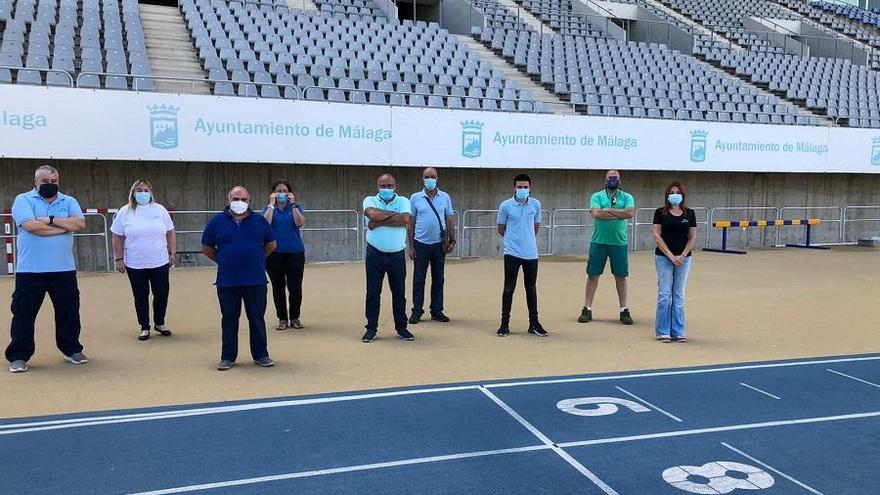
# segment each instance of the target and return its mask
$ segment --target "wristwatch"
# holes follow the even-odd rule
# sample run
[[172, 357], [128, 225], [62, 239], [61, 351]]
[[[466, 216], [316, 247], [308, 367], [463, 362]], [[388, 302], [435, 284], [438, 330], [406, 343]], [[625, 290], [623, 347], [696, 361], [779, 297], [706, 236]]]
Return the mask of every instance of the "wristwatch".
[[274, 210], [275, 208], [275, 206], [271, 204], [267, 205], [267, 208], [270, 209]]
[[54, 226], [54, 215], [50, 215], [49, 217], [49, 221], [48, 225], [53, 226]]

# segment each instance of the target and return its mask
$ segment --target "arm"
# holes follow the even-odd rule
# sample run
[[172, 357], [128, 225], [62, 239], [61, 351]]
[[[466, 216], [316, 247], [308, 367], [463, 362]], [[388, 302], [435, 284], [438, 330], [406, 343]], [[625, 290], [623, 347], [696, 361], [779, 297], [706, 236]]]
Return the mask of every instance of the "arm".
[[368, 226], [371, 230], [380, 226], [408, 226], [410, 223], [411, 214], [407, 212], [401, 213], [388, 212], [375, 209], [376, 208], [367, 208], [363, 214], [370, 219]]
[[658, 247], [670, 261], [674, 261], [675, 255], [671, 251], [661, 236], [661, 232], [662, 226], [659, 224], [654, 224], [652, 227], [652, 232], [654, 240]]
[[534, 225], [534, 229], [536, 236], [539, 232], [541, 224], [539, 223], [535, 223]]
[[175, 266], [176, 246], [176, 231], [173, 229], [166, 231], [166, 241], [168, 249], [169, 260], [169, 264], [172, 268]]
[[634, 217], [635, 213], [635, 208], [633, 207], [622, 209], [612, 209], [606, 210], [613, 218], [618, 219], [629, 219]]
[[217, 258], [217, 253], [216, 248], [212, 246], [202, 245], [201, 249], [203, 254], [211, 260], [216, 262]]
[[408, 250], [409, 258], [414, 261], [416, 260], [416, 254], [414, 242], [415, 241], [414, 236], [414, 228], [410, 226], [407, 227]]
[[48, 237], [60, 235], [67, 233], [67, 231], [59, 227], [48, 225], [48, 217], [45, 222], [38, 220], [30, 220], [26, 221], [20, 225], [24, 230], [32, 234], [43, 237]]
[[300, 228], [304, 226], [306, 222], [305, 217], [298, 207], [293, 207], [293, 211], [292, 209], [294, 223], [296, 227]]
[[682, 260], [686, 257], [694, 250], [697, 233], [697, 227], [691, 227], [688, 231], [688, 240], [683, 252], [682, 253]]
[[116, 270], [121, 273], [125, 273], [124, 256], [124, 247], [125, 237], [115, 234], [112, 235], [112, 240], [114, 255], [114, 262]]
[[66, 231], [73, 232], [77, 232], [84, 229], [86, 225], [84, 218], [73, 216], [69, 217], [55, 217], [53, 220], [53, 225], [58, 227]]
[[267, 221], [271, 226], [274, 216], [274, 207], [267, 207], [265, 212], [263, 215]]
[[506, 230], [506, 224], [498, 224], [497, 229], [498, 234], [503, 237], [504, 237]]
[[264, 252], [265, 256], [269, 256], [276, 249], [277, 245], [277, 241], [272, 241], [264, 245]]
[[447, 254], [452, 253], [457, 243], [456, 234], [456, 228], [453, 215], [447, 215], [446, 218], [446, 230], [448, 238], [448, 244], [446, 250]]

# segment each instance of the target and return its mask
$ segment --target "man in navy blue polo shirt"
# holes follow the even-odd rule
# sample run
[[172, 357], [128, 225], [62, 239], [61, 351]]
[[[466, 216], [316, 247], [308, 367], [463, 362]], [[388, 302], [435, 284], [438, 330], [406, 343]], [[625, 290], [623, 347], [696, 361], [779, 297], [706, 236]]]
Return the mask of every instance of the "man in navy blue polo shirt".
[[81, 230], [86, 226], [80, 205], [75, 198], [59, 192], [59, 172], [53, 167], [44, 164], [35, 171], [35, 188], [16, 197], [12, 210], [12, 216], [18, 228], [16, 278], [11, 308], [13, 315], [11, 330], [12, 340], [5, 352], [12, 374], [28, 371], [27, 362], [35, 352], [35, 320], [47, 292], [55, 309], [56, 345], [69, 363], [83, 364], [88, 362], [79, 339], [81, 329], [75, 259], [73, 252], [73, 233]]
[[246, 188], [237, 185], [228, 192], [228, 206], [208, 223], [202, 235], [202, 252], [218, 265], [216, 284], [222, 319], [222, 354], [217, 370], [229, 370], [235, 363], [238, 351], [238, 326], [243, 302], [248, 321], [250, 333], [250, 349], [254, 362], [264, 368], [275, 365], [268, 353], [265, 323], [265, 313], [267, 305], [267, 282], [265, 268], [265, 258], [276, 249], [275, 236], [269, 224], [263, 216], [253, 213], [249, 207], [250, 197]]
[[502, 300], [502, 321], [497, 333], [501, 338], [510, 334], [509, 323], [513, 295], [520, 267], [523, 271], [529, 318], [528, 333], [545, 338], [548, 334], [538, 320], [536, 283], [538, 268], [538, 253], [536, 237], [541, 225], [541, 204], [536, 198], [530, 197], [531, 178], [525, 174], [518, 174], [514, 180], [514, 196], [501, 203], [498, 212], [498, 232], [504, 239], [504, 284]]

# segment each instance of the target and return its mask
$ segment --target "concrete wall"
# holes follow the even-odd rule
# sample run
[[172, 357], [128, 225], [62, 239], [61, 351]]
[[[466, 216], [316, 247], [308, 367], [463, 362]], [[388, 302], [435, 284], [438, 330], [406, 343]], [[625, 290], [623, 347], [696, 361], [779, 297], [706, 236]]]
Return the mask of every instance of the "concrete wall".
[[[75, 196], [84, 208], [116, 208], [123, 204], [133, 179], [146, 176], [155, 184], [157, 199], [171, 210], [219, 210], [224, 206], [226, 193], [232, 185], [242, 184], [249, 188], [256, 206], [264, 206], [272, 180], [281, 177], [289, 178], [300, 202], [309, 210], [337, 209], [359, 210], [364, 196], [375, 192], [376, 178], [387, 169], [375, 167], [312, 166], [68, 161], [64, 162], [46, 161], [61, 169], [61, 191]], [[659, 207], [665, 184], [672, 179], [683, 180], [689, 192], [688, 201], [691, 206], [811, 206], [880, 205], [880, 175], [826, 174], [700, 173], [623, 171], [623, 187], [635, 195], [639, 207]], [[456, 210], [493, 209], [511, 194], [514, 170], [440, 169], [441, 188], [452, 194]], [[533, 193], [547, 210], [562, 208], [588, 208], [588, 194], [601, 188], [604, 171], [526, 170], [533, 177]], [[304, 233], [310, 261], [355, 259], [358, 247], [354, 231]], [[26, 160], [0, 160], [0, 209], [10, 208], [14, 196], [32, 187], [34, 169], [42, 162]], [[466, 256], [498, 256], [500, 244], [494, 231], [494, 213], [470, 214], [469, 224], [491, 227], [485, 230], [470, 230], [460, 244]], [[77, 240], [80, 270], [104, 270], [106, 263], [102, 237], [84, 237]], [[555, 231], [556, 254], [584, 254], [589, 232], [588, 228], [562, 228]], [[361, 217], [356, 213], [308, 214], [308, 228], [354, 227]], [[730, 234], [732, 245], [765, 246], [775, 243], [775, 229], [750, 229], [744, 234], [737, 229]], [[420, 169], [388, 168], [399, 180], [400, 190], [408, 195], [420, 188]], [[175, 218], [178, 231], [200, 231], [211, 214], [179, 214]], [[854, 224], [848, 233], [852, 241], [861, 236], [880, 234], [880, 221]], [[838, 224], [817, 227], [815, 242], [837, 242]], [[557, 224], [589, 223], [585, 212], [558, 213]], [[180, 251], [199, 250], [199, 234], [180, 234]], [[649, 226], [640, 227], [636, 246], [643, 249], [651, 246]], [[788, 227], [782, 241], [796, 242], [803, 236], [803, 227]], [[104, 232], [99, 215], [88, 219], [88, 233]], [[717, 219], [746, 220], [746, 210], [719, 215]], [[548, 251], [549, 233], [541, 232], [541, 250]], [[639, 222], [651, 222], [651, 211], [640, 213]], [[866, 217], [880, 217], [880, 209], [862, 213]], [[754, 211], [751, 219], [769, 218]], [[713, 233], [713, 245], [720, 241], [717, 231]], [[204, 263], [199, 256], [193, 256], [192, 262]], [[802, 212], [793, 212], [788, 218], [802, 216]]]
[[481, 11], [473, 8], [470, 2], [463, 0], [443, 0], [439, 2], [441, 11], [440, 14], [442, 19], [441, 26], [453, 34], [461, 34], [470, 35], [472, 27], [476, 26], [482, 28], [484, 25], [484, 17]]

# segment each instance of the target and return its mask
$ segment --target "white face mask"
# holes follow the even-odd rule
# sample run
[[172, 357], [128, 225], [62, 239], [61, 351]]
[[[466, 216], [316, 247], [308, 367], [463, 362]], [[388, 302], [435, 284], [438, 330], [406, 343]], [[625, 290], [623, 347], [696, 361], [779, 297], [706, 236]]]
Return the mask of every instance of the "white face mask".
[[230, 210], [234, 213], [238, 215], [242, 214], [248, 210], [248, 203], [241, 201], [232, 201], [230, 204]]

